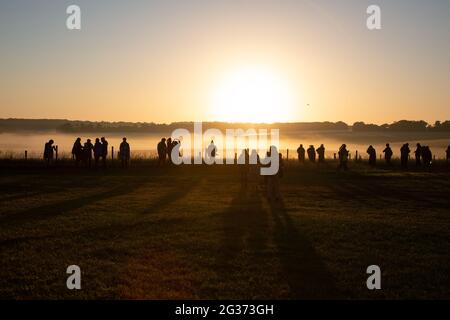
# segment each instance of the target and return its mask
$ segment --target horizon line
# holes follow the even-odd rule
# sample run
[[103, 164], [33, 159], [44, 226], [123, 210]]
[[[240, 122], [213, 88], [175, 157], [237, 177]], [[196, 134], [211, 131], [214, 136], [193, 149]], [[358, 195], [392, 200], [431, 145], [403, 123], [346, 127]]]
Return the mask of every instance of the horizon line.
[[450, 120], [435, 120], [432, 123], [422, 119], [415, 120], [411, 119], [405, 119], [395, 120], [391, 122], [378, 123], [370, 122], [366, 122], [361, 120], [355, 121], [352, 123], [348, 123], [342, 120], [333, 121], [329, 120], [315, 121], [305, 121], [271, 122], [244, 122], [238, 121], [234, 122], [230, 121], [210, 120], [203, 121], [193, 120], [189, 120], [166, 122], [133, 121], [115, 120], [82, 120], [78, 119], [58, 118], [35, 118], [9, 117], [7, 118], [0, 118], [0, 121], [9, 120], [42, 121], [57, 121], [80, 122], [103, 123], [126, 123], [137, 124], [141, 123], [145, 124], [164, 125], [168, 126], [179, 123], [193, 123], [197, 122], [206, 123], [213, 123], [234, 124], [232, 125], [241, 124], [268, 125], [279, 124], [298, 124], [321, 123], [343, 123], [348, 126], [352, 126], [356, 123], [363, 123], [367, 125], [376, 125], [380, 126], [388, 124], [392, 124], [397, 123], [401, 121], [416, 122], [424, 122], [430, 125], [434, 124], [438, 121], [442, 123]]

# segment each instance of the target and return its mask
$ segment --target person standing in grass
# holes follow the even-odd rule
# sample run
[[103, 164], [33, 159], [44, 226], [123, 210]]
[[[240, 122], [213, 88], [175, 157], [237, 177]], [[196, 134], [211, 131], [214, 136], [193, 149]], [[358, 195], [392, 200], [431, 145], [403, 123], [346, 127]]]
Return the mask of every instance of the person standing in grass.
[[165, 164], [167, 154], [167, 150], [166, 139], [164, 138], [162, 138], [160, 142], [159, 142], [157, 146], [158, 158], [158, 166], [161, 166]]
[[108, 152], [108, 143], [104, 136], [103, 138], [102, 136], [101, 140], [102, 144], [102, 155], [101, 153], [103, 168], [106, 168], [106, 163]]
[[217, 149], [215, 145], [213, 140], [211, 140], [211, 142], [206, 151], [207, 156], [211, 159], [211, 163], [213, 163], [215, 162], [216, 152], [217, 154]]
[[325, 149], [323, 144], [321, 144], [319, 148], [318, 147], [316, 151], [318, 155], [318, 161], [319, 163], [323, 163], [325, 160]]
[[241, 154], [239, 158], [238, 165], [240, 170], [241, 190], [243, 191], [247, 191], [248, 187], [249, 178], [250, 170], [250, 162], [249, 149], [244, 149]]
[[171, 153], [173, 148], [172, 141], [171, 137], [167, 138], [166, 142], [167, 148], [166, 146], [167, 154], [167, 159], [169, 164], [172, 163], [171, 158]]
[[51, 165], [53, 163], [54, 155], [54, 151], [56, 151], [56, 147], [54, 145], [53, 147], [54, 141], [55, 140], [50, 139], [46, 144], [45, 142], [44, 151], [44, 161], [45, 161], [47, 166]]
[[416, 149], [414, 153], [415, 154], [416, 166], [419, 167], [422, 165], [421, 162], [422, 151], [422, 147], [421, 147], [420, 143], [417, 143], [416, 145]]
[[450, 159], [450, 147], [449, 145], [446, 151], [446, 158], [447, 164], [449, 163]]
[[346, 144], [343, 144], [339, 149], [338, 153], [339, 159], [339, 164], [338, 169], [342, 169], [346, 171], [348, 170], [347, 161], [348, 163], [349, 152], [346, 148]]
[[120, 145], [119, 151], [120, 155], [121, 163], [122, 168], [127, 168], [129, 163], [130, 155], [130, 147], [127, 141], [127, 139], [128, 138], [124, 137], [122, 142]]
[[81, 160], [82, 160], [83, 148], [81, 143], [81, 139], [79, 136], [74, 143], [72, 150], [72, 155], [75, 160], [76, 166], [78, 167]]
[[390, 147], [389, 142], [388, 144], [387, 142], [386, 147], [383, 151], [384, 155], [385, 153], [385, 158], [386, 164], [391, 165], [391, 160], [393, 153], [391, 148]]
[[310, 146], [307, 150], [308, 157], [310, 161], [311, 162], [315, 162], [316, 154], [316, 153], [315, 149], [313, 145], [310, 145]]
[[369, 156], [369, 165], [373, 167], [375, 167], [376, 163], [376, 152], [375, 148], [371, 145], [370, 145], [367, 150], [367, 152]]
[[258, 191], [262, 182], [262, 178], [260, 172], [261, 168], [261, 164], [260, 157], [256, 149], [252, 149], [250, 153], [249, 162], [250, 163], [249, 168], [249, 183], [253, 191]]
[[302, 144], [300, 144], [299, 148], [297, 150], [298, 157], [298, 161], [301, 163], [304, 163], [305, 159], [305, 150]]
[[84, 154], [84, 158], [85, 166], [89, 168], [91, 168], [92, 156], [92, 151], [94, 147], [90, 139], [87, 139], [87, 141], [84, 145], [83, 150]]
[[[174, 139], [171, 143], [171, 149], [169, 153], [168, 151], [168, 156], [171, 163], [173, 163], [172, 158], [172, 153], [176, 154], [178, 157], [182, 157], [182, 154], [180, 150], [181, 146], [181, 141], [177, 139]], [[176, 152], [173, 152], [174, 151]]]
[[101, 143], [99, 138], [96, 138], [96, 140], [94, 146], [94, 157], [95, 165], [94, 163], [95, 168], [98, 168], [98, 164], [99, 160], [102, 155], [103, 151], [103, 147], [102, 143]]
[[401, 155], [401, 165], [403, 169], [407, 169], [408, 165], [408, 159], [410, 151], [409, 144], [410, 143], [406, 143], [401, 147], [400, 151]]
[[272, 152], [276, 152], [279, 157], [279, 165], [277, 173], [272, 175], [268, 175], [264, 176], [266, 181], [266, 187], [267, 197], [270, 202], [281, 202], [282, 198], [281, 199], [280, 185], [279, 187], [280, 181], [279, 179], [283, 177], [284, 171], [284, 164], [283, 159], [281, 153], [278, 153], [276, 146], [271, 146], [270, 150], [267, 153], [267, 157], [271, 158]]
[[423, 146], [422, 149], [422, 154], [423, 164], [425, 168], [430, 168], [432, 163], [432, 153], [429, 147], [427, 146]]

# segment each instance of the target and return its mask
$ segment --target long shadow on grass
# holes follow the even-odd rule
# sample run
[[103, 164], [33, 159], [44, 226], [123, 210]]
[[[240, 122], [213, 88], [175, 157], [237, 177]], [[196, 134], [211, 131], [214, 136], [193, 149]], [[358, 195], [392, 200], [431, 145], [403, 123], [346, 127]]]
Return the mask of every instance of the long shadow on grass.
[[290, 297], [296, 299], [332, 299], [339, 298], [339, 293], [336, 289], [333, 278], [327, 269], [325, 265], [307, 238], [297, 230], [292, 219], [287, 212], [282, 201], [278, 202], [270, 201], [269, 205], [274, 224], [274, 239], [278, 249], [279, 258], [282, 264], [285, 276], [290, 288]]
[[[222, 283], [226, 286], [221, 294], [230, 295], [234, 298], [249, 295], [245, 298], [251, 298], [255, 295], [276, 298], [271, 292], [257, 292], [258, 289], [269, 290], [274, 284], [263, 284], [264, 280], [278, 281], [274, 278], [258, 279], [259, 273], [264, 269], [267, 274], [267, 268], [274, 267], [267, 263], [273, 255], [269, 246], [272, 238], [277, 249], [276, 254], [282, 267], [283, 279], [289, 286], [289, 297], [295, 299], [332, 299], [340, 296], [335, 286], [333, 278], [323, 262], [307, 238], [298, 231], [282, 203], [269, 202], [268, 210], [263, 206], [262, 197], [259, 193], [251, 195], [241, 191], [232, 200], [230, 206], [223, 214], [223, 240], [219, 251], [216, 268]], [[249, 278], [253, 278], [253, 283], [241, 283]], [[233, 283], [235, 287], [228, 285], [226, 283]], [[239, 279], [241, 281], [240, 285], [236, 285]]]
[[123, 183], [105, 191], [89, 195], [74, 199], [61, 201], [17, 212], [18, 211], [7, 212], [0, 217], [0, 225], [11, 224], [23, 222], [42, 220], [48, 219], [57, 216], [61, 215], [93, 203], [117, 196], [121, 196], [132, 192], [144, 184], [147, 179], [140, 178], [132, 181], [132, 183]]
[[[38, 181], [36, 181], [42, 177], [35, 179], [32, 178], [24, 181], [24, 179], [17, 179], [17, 181], [6, 183], [0, 184], [0, 203], [6, 205], [11, 201], [14, 201], [31, 197], [38, 196], [44, 194], [66, 191], [69, 188], [73, 186], [73, 182], [67, 183], [63, 181], [58, 181], [58, 186], [41, 183]], [[81, 183], [77, 182], [79, 184]]]
[[232, 200], [229, 207], [225, 211], [221, 213], [221, 219], [222, 238], [220, 246], [215, 259], [215, 270], [221, 289], [220, 293], [212, 292], [211, 295], [218, 295], [222, 298], [242, 298], [251, 299], [257, 297], [270, 297], [270, 292], [265, 292], [272, 284], [268, 284], [266, 279], [261, 279], [261, 274], [270, 274], [264, 266], [268, 255], [269, 228], [268, 213], [262, 207], [261, 197], [259, 193], [251, 194], [244, 190], [239, 190]]
[[[169, 216], [158, 219], [148, 219], [148, 215], [141, 215], [137, 212], [134, 218], [112, 224], [106, 223], [98, 227], [86, 228], [72, 232], [66, 232], [62, 230], [43, 236], [26, 236], [1, 240], [0, 249], [15, 252], [15, 247], [25, 243], [27, 248], [39, 248], [45, 245], [47, 250], [55, 250], [63, 244], [71, 248], [77, 261], [88, 264], [90, 260], [94, 259], [99, 261], [106, 260], [113, 262], [118, 268], [111, 270], [112, 274], [105, 283], [106, 287], [115, 289], [121, 282], [121, 277], [135, 275], [133, 268], [141, 268], [142, 264], [148, 264], [147, 256], [142, 260], [137, 260], [144, 249], [153, 247], [163, 250], [165, 244], [154, 239], [160, 239], [160, 235], [167, 234], [170, 229], [184, 222], [186, 218]], [[182, 195], [177, 187], [163, 193], [149, 204], [149, 210], [145, 213], [155, 213], [165, 207], [173, 204], [175, 200], [179, 200], [188, 194], [197, 185], [189, 183], [190, 187], [184, 186]], [[121, 298], [121, 292], [112, 290], [107, 296], [101, 296], [105, 298]], [[144, 284], [152, 281], [149, 274], [147, 278], [139, 279]], [[61, 290], [61, 296], [65, 296], [69, 292]], [[128, 262], [131, 258], [136, 259], [130, 266]], [[95, 285], [91, 287], [87, 285], [89, 290], [96, 290]], [[42, 241], [52, 239], [51, 243]], [[20, 263], [16, 259], [14, 263]], [[51, 247], [55, 245], [56, 249]]]
[[[121, 240], [124, 235], [132, 235], [137, 236], [137, 231], [149, 232], [148, 228], [156, 225], [164, 227], [177, 221], [183, 220], [179, 218], [166, 217], [156, 221], [148, 221], [144, 215], [137, 216], [134, 219], [112, 224], [107, 223], [103, 226], [78, 230], [73, 233], [62, 232], [64, 233], [53, 232], [49, 235], [43, 236], [23, 236], [7, 239], [0, 240], [0, 247], [5, 246], [16, 245], [23, 242], [44, 240], [45, 239], [54, 239], [65, 238], [69, 239], [76, 235], [83, 239], [87, 238], [91, 239], [94, 235], [99, 240]], [[148, 207], [139, 213], [151, 214], [156, 212], [171, 204], [187, 195], [196, 184], [193, 183], [183, 188], [175, 188], [170, 192], [165, 193], [149, 203]], [[67, 201], [63, 207], [73, 210], [84, 205], [112, 196], [130, 193], [141, 185], [141, 182], [131, 188], [127, 184], [127, 192], [122, 192], [123, 190], [119, 187], [114, 188], [106, 192], [82, 198], [81, 204], [79, 199]], [[1, 217], [0, 222], [0, 226], [4, 220], [8, 220], [4, 223], [17, 222], [32, 215], [33, 221], [36, 217], [35, 209], [26, 210], [20, 217]], [[59, 204], [44, 206], [37, 209], [51, 207], [55, 206], [62, 212], [61, 206]], [[46, 214], [42, 219], [50, 217]], [[52, 214], [59, 214], [55, 210]]]
[[[1, 198], [0, 199], [0, 204], [6, 205], [10, 202], [37, 196], [46, 195], [53, 193], [58, 193], [65, 192], [71, 188], [75, 183], [71, 181], [70, 183], [58, 183], [58, 186], [50, 186], [32, 185], [25, 187], [18, 186], [14, 185], [8, 186], [0, 186], [0, 192], [3, 192], [3, 190], [7, 190], [3, 193], [11, 193]], [[95, 183], [85, 184], [80, 184], [77, 180], [76, 184], [78, 188], [82, 187], [84, 188], [95, 187]]]
[[267, 240], [268, 222], [267, 214], [263, 209], [259, 194], [251, 195], [241, 190], [232, 200], [230, 205], [227, 210], [223, 213], [223, 240], [221, 250], [220, 265], [226, 268], [233, 263], [233, 259], [237, 257], [246, 246], [251, 246], [251, 248], [259, 251], [265, 248]]
[[[396, 178], [388, 177], [381, 178], [359, 177], [356, 179], [351, 179], [347, 176], [342, 176], [341, 180], [334, 182], [336, 183], [329, 184], [329, 188], [340, 198], [344, 200], [350, 200], [359, 203], [362, 207], [381, 208], [379, 209], [388, 208], [394, 206], [405, 209], [410, 208], [420, 209], [433, 208], [446, 208], [448, 205], [446, 199], [446, 190], [438, 189], [434, 188], [429, 182], [407, 177]], [[407, 203], [406, 207], [401, 203]]]
[[187, 195], [194, 188], [198, 185], [201, 181], [200, 177], [193, 177], [195, 178], [172, 181], [171, 183], [174, 187], [172, 192], [167, 193], [158, 198], [157, 200], [152, 202], [140, 212], [143, 214], [150, 214], [155, 212], [171, 203], [175, 203], [179, 200]]

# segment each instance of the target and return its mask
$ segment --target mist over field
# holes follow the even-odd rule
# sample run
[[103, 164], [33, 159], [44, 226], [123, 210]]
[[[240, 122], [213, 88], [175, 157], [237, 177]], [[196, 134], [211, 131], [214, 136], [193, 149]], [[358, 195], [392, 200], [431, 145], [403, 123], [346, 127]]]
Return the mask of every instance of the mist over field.
[[[326, 156], [332, 158], [341, 144], [346, 143], [352, 155], [357, 151], [363, 158], [367, 157], [366, 151], [369, 144], [373, 145], [379, 155], [382, 151], [386, 143], [390, 143], [396, 158], [399, 154], [399, 149], [403, 143], [409, 142], [412, 150], [417, 142], [430, 147], [436, 158], [445, 158], [445, 150], [450, 144], [450, 133], [444, 132], [409, 132], [387, 133], [339, 131], [292, 131], [286, 132], [280, 129], [280, 150], [286, 157], [286, 150], [289, 149], [289, 158], [296, 157], [296, 150], [301, 143], [305, 148], [312, 144], [317, 148], [320, 144], [324, 144], [326, 149]], [[156, 156], [156, 146], [162, 137], [170, 137], [171, 131], [160, 133], [130, 133], [126, 134], [114, 133], [66, 133], [54, 132], [0, 133], [0, 158], [5, 156], [22, 157], [26, 149], [30, 157], [40, 157], [43, 149], [44, 143], [50, 139], [54, 140], [60, 151], [60, 156], [70, 156], [72, 145], [77, 137], [81, 137], [83, 142], [88, 138], [93, 141], [98, 137], [105, 136], [111, 145], [117, 148], [125, 135], [131, 146], [132, 156]], [[210, 140], [216, 138], [205, 136], [203, 146], [206, 147]]]
[[[436, 121], [433, 125], [423, 121], [412, 121], [402, 120], [389, 124], [378, 125], [359, 122], [349, 125], [341, 121], [333, 122], [274, 123], [266, 124], [211, 122], [202, 123], [203, 132], [212, 128], [218, 129], [225, 135], [226, 129], [268, 129], [278, 129], [280, 138], [279, 145], [280, 152], [286, 156], [289, 149], [289, 158], [296, 157], [296, 150], [301, 143], [306, 147], [313, 145], [317, 148], [320, 144], [324, 144], [326, 149], [326, 157], [332, 158], [341, 145], [345, 143], [353, 156], [358, 150], [358, 155], [365, 159], [368, 145], [373, 145], [380, 156], [386, 143], [390, 143], [394, 151], [394, 157], [397, 157], [401, 145], [408, 142], [412, 148], [418, 142], [424, 145], [428, 145], [437, 159], [445, 158], [445, 150], [450, 144], [450, 121]], [[43, 146], [46, 141], [52, 138], [59, 147], [59, 157], [70, 157], [73, 143], [78, 136], [84, 143], [89, 137], [92, 141], [105, 135], [111, 147], [117, 148], [125, 135], [130, 143], [133, 157], [147, 157], [156, 155], [156, 146], [162, 137], [169, 137], [174, 130], [181, 128], [191, 131], [192, 146], [194, 138], [194, 122], [176, 122], [168, 124], [121, 122], [99, 122], [50, 119], [0, 119], [0, 158], [22, 158], [26, 150], [29, 157], [41, 157]], [[203, 135], [203, 150], [212, 139], [221, 149], [219, 137]], [[235, 148], [252, 147], [238, 142]]]

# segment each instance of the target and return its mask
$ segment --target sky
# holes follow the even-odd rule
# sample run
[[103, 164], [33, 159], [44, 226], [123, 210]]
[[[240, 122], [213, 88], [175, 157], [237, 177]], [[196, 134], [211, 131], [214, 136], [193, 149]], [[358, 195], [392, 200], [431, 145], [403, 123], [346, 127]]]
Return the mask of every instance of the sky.
[[[62, 1], [40, 0], [0, 0], [0, 118], [50, 118], [99, 121], [167, 122], [184, 121], [249, 121], [264, 122], [343, 121], [350, 123], [357, 121], [382, 124], [404, 119], [433, 121], [450, 119], [450, 1], [386, 0], [348, 0], [344, 1], [304, 0], [182, 0], [147, 1], [83, 0]], [[81, 30], [67, 30], [66, 25], [66, 7], [76, 3], [81, 9]], [[366, 26], [367, 7], [372, 4], [380, 5], [382, 30], [369, 31]]]

